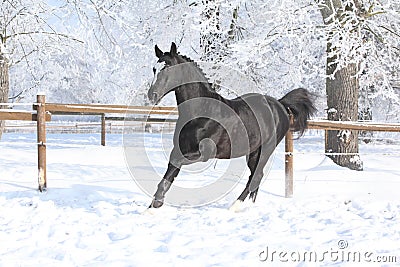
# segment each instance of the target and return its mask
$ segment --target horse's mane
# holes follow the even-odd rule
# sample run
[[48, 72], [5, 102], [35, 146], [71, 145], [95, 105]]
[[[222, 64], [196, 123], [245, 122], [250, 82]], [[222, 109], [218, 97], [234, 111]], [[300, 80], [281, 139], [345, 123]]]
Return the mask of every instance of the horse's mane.
[[209, 80], [207, 76], [202, 69], [197, 63], [198, 62], [196, 62], [187, 56], [183, 55], [182, 56], [179, 52], [178, 55], [179, 56], [184, 60], [187, 62], [189, 62], [193, 63], [195, 67], [197, 67], [200, 71], [201, 74], [204, 75], [204, 76], [207, 80], [208, 81], [209, 89], [215, 92], [215, 88], [214, 84], [210, 83]]

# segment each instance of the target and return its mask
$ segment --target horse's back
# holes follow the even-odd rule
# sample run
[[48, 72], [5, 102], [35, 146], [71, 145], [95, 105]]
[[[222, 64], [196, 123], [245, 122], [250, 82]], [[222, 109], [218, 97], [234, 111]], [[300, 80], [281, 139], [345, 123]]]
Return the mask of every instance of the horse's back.
[[285, 135], [289, 128], [289, 121], [288, 114], [283, 105], [276, 99], [270, 96], [256, 93], [248, 93], [234, 99], [230, 100], [231, 107], [238, 113], [249, 132], [259, 135], [261, 144], [267, 142], [271, 142], [272, 139], [276, 139], [276, 145], [280, 142]]

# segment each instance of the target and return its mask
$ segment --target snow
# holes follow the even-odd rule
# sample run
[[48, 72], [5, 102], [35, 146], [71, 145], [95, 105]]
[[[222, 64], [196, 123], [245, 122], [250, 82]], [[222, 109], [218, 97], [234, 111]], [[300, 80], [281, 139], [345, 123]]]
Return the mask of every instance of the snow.
[[[314, 130], [315, 135], [309, 134], [295, 142], [295, 183], [294, 198], [284, 199], [284, 165], [283, 144], [279, 144], [270, 172], [261, 187], [255, 204], [246, 202], [242, 212], [235, 213], [228, 210], [242, 190], [249, 174], [246, 169], [238, 186], [218, 201], [196, 208], [164, 206], [151, 214], [144, 213], [152, 198], [141, 191], [131, 176], [124, 158], [121, 135], [107, 134], [107, 147], [99, 146], [101, 136], [94, 134], [48, 134], [47, 158], [48, 191], [41, 193], [37, 191], [36, 138], [34, 134], [4, 134], [0, 146], [0, 266], [268, 266], [366, 266], [392, 266], [396, 263], [383, 262], [396, 259], [400, 263], [400, 201], [398, 194], [400, 171], [398, 164], [400, 157], [400, 145], [393, 144], [373, 143], [361, 145], [361, 158], [364, 162], [364, 171], [358, 172], [339, 167], [323, 156], [323, 136]], [[222, 164], [211, 164], [203, 174], [183, 172], [177, 177], [187, 185], [192, 177], [212, 180]], [[155, 166], [166, 166], [166, 158], [158, 143], [150, 143], [149, 156]], [[345, 259], [349, 253], [361, 257], [355, 261]], [[318, 256], [318, 261], [308, 260], [310, 255]], [[160, 139], [160, 134], [150, 134], [154, 140]], [[137, 155], [139, 164], [142, 155]]]

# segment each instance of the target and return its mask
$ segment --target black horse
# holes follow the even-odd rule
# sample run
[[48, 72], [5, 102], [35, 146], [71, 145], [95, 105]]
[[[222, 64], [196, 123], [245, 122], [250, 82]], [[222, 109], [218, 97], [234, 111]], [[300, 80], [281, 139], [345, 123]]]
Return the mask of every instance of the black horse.
[[[281, 99], [277, 100], [269, 96], [254, 93], [246, 94], [234, 99], [225, 99], [215, 91], [199, 67], [190, 59], [177, 53], [176, 45], [172, 43], [170, 51], [164, 53], [155, 45], [155, 53], [158, 59], [158, 63], [162, 63], [163, 67], [157, 75], [154, 67], [155, 80], [148, 92], [148, 98], [156, 105], [169, 91], [175, 91], [179, 115], [174, 135], [174, 147], [171, 153], [167, 170], [159, 184], [150, 208], [157, 208], [163, 205], [165, 195], [183, 165], [204, 161], [212, 158], [225, 159], [246, 156], [248, 166], [251, 174], [244, 190], [238, 198], [238, 201], [243, 202], [247, 196], [254, 202], [263, 176], [263, 169], [274, 150], [290, 128], [302, 134], [307, 126], [307, 120], [315, 111], [311, 93], [301, 88], [291, 91]], [[294, 121], [293, 125], [289, 125], [289, 115], [293, 115]]]

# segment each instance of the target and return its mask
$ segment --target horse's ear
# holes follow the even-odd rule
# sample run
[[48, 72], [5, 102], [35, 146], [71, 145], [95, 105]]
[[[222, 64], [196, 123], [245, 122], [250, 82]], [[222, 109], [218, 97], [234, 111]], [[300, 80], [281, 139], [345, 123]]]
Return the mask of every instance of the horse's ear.
[[158, 59], [159, 58], [164, 54], [160, 49], [159, 49], [157, 45], [155, 45], [155, 53]]
[[173, 42], [172, 42], [170, 50], [170, 54], [172, 55], [176, 55], [177, 53], [177, 48], [175, 43]]

